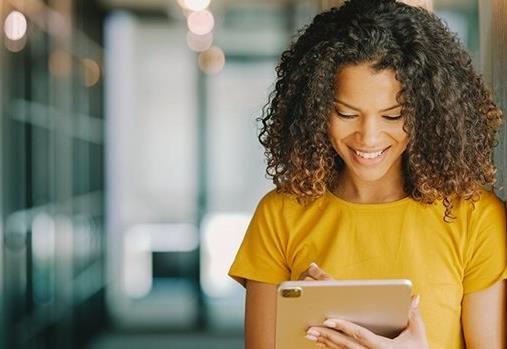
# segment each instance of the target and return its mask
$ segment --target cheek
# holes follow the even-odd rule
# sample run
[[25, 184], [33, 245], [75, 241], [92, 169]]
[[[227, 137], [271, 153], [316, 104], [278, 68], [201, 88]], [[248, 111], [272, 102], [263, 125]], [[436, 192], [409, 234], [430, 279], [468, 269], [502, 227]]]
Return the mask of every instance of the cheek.
[[345, 123], [341, 122], [336, 118], [333, 119], [335, 120], [332, 119], [329, 126], [328, 131], [328, 133], [329, 137], [334, 144], [338, 145], [339, 142], [345, 139], [355, 132], [353, 128], [352, 128], [350, 124]]
[[405, 136], [400, 138], [399, 143], [398, 141], [399, 147], [399, 152], [402, 153], [406, 152], [408, 147], [409, 142], [409, 138], [408, 135], [405, 134]]
[[335, 151], [339, 156], [342, 156], [342, 152], [341, 149], [343, 145], [341, 141], [343, 137], [342, 133], [340, 129], [336, 127], [330, 126], [328, 129], [328, 137], [330, 144]]
[[397, 142], [399, 144], [404, 147], [405, 147], [408, 145], [409, 141], [409, 136], [407, 132], [402, 128], [404, 127], [399, 127], [396, 129], [391, 131], [391, 135]]

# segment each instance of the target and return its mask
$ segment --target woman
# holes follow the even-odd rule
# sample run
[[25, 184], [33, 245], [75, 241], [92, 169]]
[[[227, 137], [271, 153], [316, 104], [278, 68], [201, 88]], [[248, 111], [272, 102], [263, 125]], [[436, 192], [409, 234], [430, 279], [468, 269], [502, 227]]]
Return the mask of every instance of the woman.
[[505, 215], [503, 205], [489, 189], [493, 186], [495, 169], [490, 159], [502, 116], [459, 41], [437, 17], [424, 10], [390, 0], [351, 0], [341, 7], [319, 15], [282, 57], [275, 89], [262, 121], [260, 140], [265, 147], [268, 160], [267, 171], [278, 189], [267, 194], [259, 204], [229, 274], [246, 287], [246, 348], [274, 348], [276, 285], [285, 279], [360, 279], [407, 278], [413, 282], [415, 295], [407, 329], [393, 340], [377, 336], [363, 328], [339, 319], [329, 319], [320, 326], [309, 328], [306, 337], [321, 346], [334, 348], [503, 348], [505, 313], [503, 280], [506, 263]]

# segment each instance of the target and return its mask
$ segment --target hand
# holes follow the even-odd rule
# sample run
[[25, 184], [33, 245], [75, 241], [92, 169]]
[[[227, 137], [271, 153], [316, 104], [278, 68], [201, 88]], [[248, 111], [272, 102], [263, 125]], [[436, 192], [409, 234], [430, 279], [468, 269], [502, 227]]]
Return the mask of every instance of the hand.
[[308, 269], [307, 269], [300, 275], [299, 280], [309, 281], [326, 280], [332, 280], [333, 278], [328, 274], [321, 269], [320, 268], [316, 263], [311, 263]]
[[419, 310], [419, 296], [412, 297], [412, 301], [407, 328], [397, 337], [393, 339], [379, 336], [368, 330], [351, 322], [339, 319], [327, 319], [324, 323], [324, 327], [312, 327], [308, 329], [306, 338], [313, 341], [317, 342], [319, 346], [327, 348], [368, 349], [400, 349], [404, 348], [419, 349], [428, 349], [429, 346], [426, 335], [425, 326]]

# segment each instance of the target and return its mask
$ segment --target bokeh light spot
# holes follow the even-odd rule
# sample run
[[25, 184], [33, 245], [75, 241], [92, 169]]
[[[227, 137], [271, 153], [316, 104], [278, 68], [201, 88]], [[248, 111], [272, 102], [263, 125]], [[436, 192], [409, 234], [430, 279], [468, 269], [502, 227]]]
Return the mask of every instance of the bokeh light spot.
[[200, 68], [204, 73], [212, 75], [219, 73], [223, 68], [225, 64], [225, 55], [222, 49], [218, 47], [214, 46], [209, 49], [205, 51], [200, 53], [198, 59], [198, 63]]
[[188, 47], [192, 50], [197, 52], [201, 52], [206, 50], [210, 48], [213, 42], [213, 33], [211, 32], [207, 34], [203, 35], [197, 35], [189, 31], [187, 33], [186, 39]]
[[189, 15], [187, 19], [187, 24], [190, 31], [197, 35], [204, 35], [209, 33], [213, 30], [214, 26], [214, 19], [213, 14], [209, 11], [206, 10], [194, 12]]
[[4, 24], [4, 31], [7, 38], [13, 41], [21, 40], [25, 35], [27, 31], [27, 21], [25, 17], [21, 12], [17, 11], [12, 11], [6, 18]]
[[201, 11], [205, 9], [209, 6], [210, 2], [210, 0], [183, 0], [183, 3], [185, 7], [193, 11]]
[[82, 76], [83, 82], [86, 87], [90, 87], [94, 85], [99, 81], [101, 73], [100, 68], [97, 62], [92, 59], [88, 58], [85, 58], [81, 60], [82, 68]]

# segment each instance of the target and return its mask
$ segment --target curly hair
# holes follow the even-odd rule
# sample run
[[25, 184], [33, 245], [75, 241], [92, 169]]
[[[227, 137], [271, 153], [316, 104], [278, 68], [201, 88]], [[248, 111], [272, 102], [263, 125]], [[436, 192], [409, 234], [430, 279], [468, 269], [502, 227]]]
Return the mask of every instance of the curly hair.
[[480, 76], [474, 70], [471, 59], [456, 36], [440, 18], [424, 9], [406, 5], [393, 0], [349, 0], [342, 6], [317, 15], [311, 24], [301, 31], [298, 37], [282, 55], [276, 70], [278, 80], [261, 117], [262, 125], [259, 136], [267, 158], [267, 174], [273, 181], [278, 191], [295, 195], [301, 203], [310, 202], [323, 195], [328, 188], [332, 188], [344, 164], [330, 143], [328, 132], [330, 112], [335, 96], [336, 73], [345, 66], [366, 63], [377, 71], [392, 69], [402, 86], [398, 99], [402, 107], [405, 130], [409, 136], [409, 143], [403, 157], [403, 168], [406, 192], [415, 200], [429, 204], [441, 199], [445, 207], [445, 218], [453, 219], [452, 209], [455, 199], [478, 200], [482, 186], [494, 186], [496, 169], [491, 161], [497, 134], [502, 122], [502, 114]]

